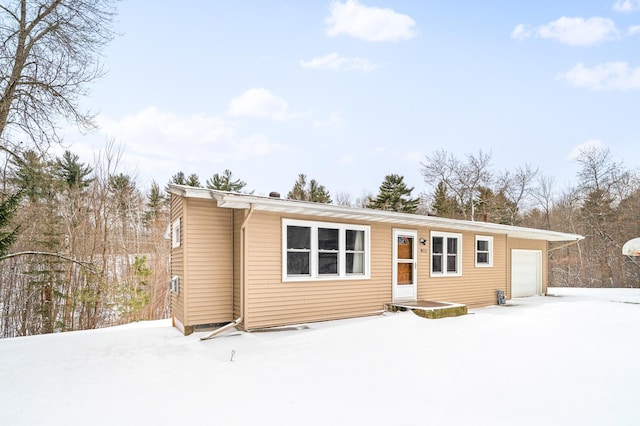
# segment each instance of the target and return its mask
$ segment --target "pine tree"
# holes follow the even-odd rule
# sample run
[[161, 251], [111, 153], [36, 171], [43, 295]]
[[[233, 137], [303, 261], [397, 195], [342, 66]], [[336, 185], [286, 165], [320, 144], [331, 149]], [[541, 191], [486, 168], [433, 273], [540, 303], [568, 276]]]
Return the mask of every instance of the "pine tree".
[[370, 198], [367, 208], [410, 213], [415, 213], [418, 207], [419, 202], [419, 198], [411, 199], [410, 197], [414, 187], [408, 188], [404, 182], [404, 177], [394, 174], [386, 176], [380, 188], [379, 193], [375, 199]]
[[246, 183], [240, 179], [232, 180], [232, 173], [229, 169], [225, 169], [222, 175], [216, 173], [211, 178], [206, 180], [206, 187], [210, 189], [232, 192], [240, 192], [246, 185]]
[[288, 199], [308, 201], [329, 204], [332, 202], [329, 192], [324, 186], [319, 184], [315, 179], [311, 179], [311, 181], [307, 182], [307, 178], [305, 174], [299, 174], [298, 178], [294, 184], [293, 188], [287, 195]]
[[160, 216], [161, 210], [166, 206], [167, 200], [161, 191], [158, 183], [153, 180], [148, 194], [147, 199], [146, 205], [147, 209], [144, 214], [143, 219], [144, 224], [148, 225]]
[[88, 177], [93, 171], [91, 167], [83, 163], [79, 162], [79, 156], [66, 150], [61, 158], [56, 159], [54, 165], [54, 175], [70, 189], [83, 189], [89, 186], [93, 179]]
[[22, 195], [19, 191], [0, 201], [0, 258], [8, 253], [10, 247], [15, 241], [19, 228], [20, 227], [16, 227], [12, 230], [4, 231], [3, 230], [8, 227], [15, 214]]
[[184, 172], [180, 171], [179, 172], [173, 175], [170, 181], [171, 184], [182, 185], [186, 185], [186, 178]]
[[441, 217], [450, 218], [454, 218], [458, 209], [457, 208], [456, 201], [454, 197], [449, 196], [446, 186], [443, 182], [440, 182], [436, 188], [434, 195], [434, 199], [432, 205], [432, 209], [437, 216]]
[[14, 173], [11, 181], [23, 194], [30, 202], [34, 202], [43, 197], [51, 196], [47, 193], [51, 186], [50, 167], [50, 163], [43, 160], [42, 155], [33, 150], [27, 150], [18, 158], [12, 159], [11, 163], [14, 167]]
[[[199, 179], [198, 175], [194, 173], [191, 174], [187, 177], [181, 170], [179, 172], [173, 175], [170, 180], [169, 184], [183, 185], [185, 186], [200, 187], [202, 186]], [[168, 186], [166, 186], [165, 189], [166, 192], [169, 193]]]
[[198, 187], [202, 187], [198, 176], [194, 173], [191, 173], [193, 174], [189, 175], [185, 183], [187, 186]]

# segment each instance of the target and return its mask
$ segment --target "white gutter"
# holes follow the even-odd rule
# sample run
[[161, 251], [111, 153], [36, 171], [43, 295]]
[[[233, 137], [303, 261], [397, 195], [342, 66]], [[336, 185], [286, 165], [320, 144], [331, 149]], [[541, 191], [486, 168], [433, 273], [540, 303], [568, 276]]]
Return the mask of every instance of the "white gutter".
[[550, 248], [547, 251], [549, 252], [564, 248], [578, 243], [583, 239], [585, 238], [583, 237], [581, 238], [559, 246], [558, 247]]
[[241, 246], [240, 249], [240, 263], [241, 267], [240, 288], [240, 316], [233, 321], [213, 331], [209, 334], [200, 338], [201, 341], [211, 339], [221, 333], [238, 325], [244, 321], [244, 312], [245, 308], [244, 303], [245, 279], [246, 275], [246, 271], [244, 255], [245, 247], [244, 242], [245, 228], [254, 211], [254, 205], [250, 203], [249, 211], [242, 224], [240, 232], [241, 236], [240, 241]]
[[256, 210], [288, 214], [310, 215], [347, 221], [363, 221], [388, 223], [400, 225], [418, 226], [475, 232], [484, 232], [498, 234], [505, 234], [509, 237], [558, 242], [565, 241], [578, 241], [584, 238], [580, 235], [554, 231], [475, 221], [461, 220], [379, 210], [339, 206], [334, 205], [243, 194], [170, 184], [169, 191], [185, 197], [215, 199], [219, 208], [246, 209], [252, 204]]

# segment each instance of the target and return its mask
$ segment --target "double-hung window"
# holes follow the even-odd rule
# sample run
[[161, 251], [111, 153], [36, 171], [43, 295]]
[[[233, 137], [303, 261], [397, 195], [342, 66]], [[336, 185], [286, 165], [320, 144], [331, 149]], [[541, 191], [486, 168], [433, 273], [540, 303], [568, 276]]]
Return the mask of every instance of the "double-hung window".
[[365, 279], [370, 277], [369, 267], [370, 251], [369, 235], [370, 230], [368, 226], [283, 219], [283, 281], [299, 281], [321, 279]]
[[475, 267], [489, 267], [493, 266], [493, 237], [487, 236], [476, 235], [475, 240], [476, 249], [475, 252]]
[[462, 234], [438, 232], [434, 231], [431, 234], [431, 276], [457, 276], [461, 275], [461, 258]]

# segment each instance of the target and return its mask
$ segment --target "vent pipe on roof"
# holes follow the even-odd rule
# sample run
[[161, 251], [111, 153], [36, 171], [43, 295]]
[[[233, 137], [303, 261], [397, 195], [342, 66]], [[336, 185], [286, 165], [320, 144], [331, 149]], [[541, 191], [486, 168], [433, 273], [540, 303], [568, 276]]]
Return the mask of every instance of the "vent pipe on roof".
[[271, 192], [269, 194], [270, 199], [271, 198], [281, 198], [281, 196], [279, 192], [275, 191]]

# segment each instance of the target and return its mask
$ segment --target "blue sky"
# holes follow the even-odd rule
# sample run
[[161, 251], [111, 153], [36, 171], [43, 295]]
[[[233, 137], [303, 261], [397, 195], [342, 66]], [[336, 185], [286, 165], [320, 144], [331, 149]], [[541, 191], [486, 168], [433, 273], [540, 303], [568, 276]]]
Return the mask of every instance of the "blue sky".
[[110, 138], [123, 148], [121, 165], [145, 187], [153, 178], [163, 186], [177, 170], [200, 175], [201, 181], [228, 168], [260, 195], [276, 189], [285, 195], [301, 172], [325, 185], [331, 193], [348, 192], [355, 198], [366, 192], [375, 193], [386, 174], [401, 174], [416, 193], [430, 189], [420, 175], [420, 160], [441, 148], [461, 158], [480, 149], [491, 154], [496, 172], [529, 164], [555, 179], [559, 190], [576, 179], [575, 151], [588, 144], [605, 147], [628, 168], [639, 167], [640, 87], [640, 0], [520, 1], [392, 1], [388, 0], [292, 1], [194, 1], [120, 2], [116, 30], [120, 33], [103, 53], [107, 75], [91, 87], [92, 93], [82, 103], [99, 113], [100, 130], [85, 137], [70, 133], [65, 142], [87, 162]]

